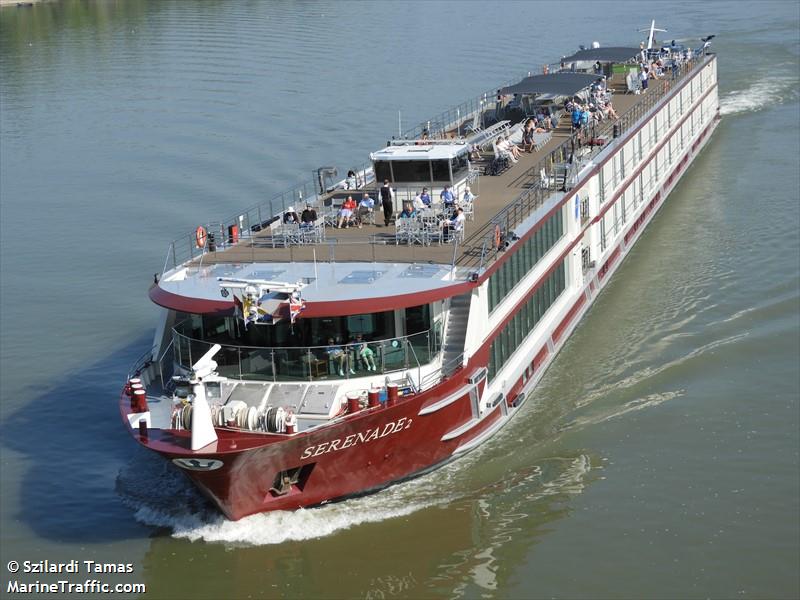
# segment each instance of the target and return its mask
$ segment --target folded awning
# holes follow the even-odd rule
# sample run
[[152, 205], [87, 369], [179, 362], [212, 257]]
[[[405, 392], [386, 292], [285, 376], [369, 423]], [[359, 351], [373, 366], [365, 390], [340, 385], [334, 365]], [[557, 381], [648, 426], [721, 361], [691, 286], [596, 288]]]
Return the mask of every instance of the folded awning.
[[501, 89], [500, 93], [506, 95], [515, 94], [551, 94], [555, 96], [571, 96], [588, 87], [597, 79], [597, 75], [578, 73], [559, 72], [545, 75], [536, 75], [525, 78], [516, 84]]

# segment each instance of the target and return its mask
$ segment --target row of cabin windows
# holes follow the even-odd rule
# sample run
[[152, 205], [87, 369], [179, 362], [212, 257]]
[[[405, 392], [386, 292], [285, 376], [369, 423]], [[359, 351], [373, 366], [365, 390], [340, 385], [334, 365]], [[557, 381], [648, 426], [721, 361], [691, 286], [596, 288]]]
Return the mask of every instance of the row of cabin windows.
[[[684, 106], [694, 101], [695, 97], [694, 87], [690, 87], [682, 92], [662, 109], [659, 114], [654, 115], [649, 125], [647, 143], [648, 149], [654, 146], [684, 111]], [[600, 203], [602, 205], [610, 194], [606, 187], [607, 182], [614, 188], [625, 178], [626, 166], [621, 149], [619, 155], [612, 158], [612, 167], [613, 181], [606, 181], [605, 174], [601, 168], [598, 179]], [[643, 153], [642, 135], [640, 131], [638, 142], [638, 161], [642, 161]], [[697, 79], [700, 83], [700, 92], [703, 92], [703, 75]], [[635, 140], [633, 146], [634, 158], [637, 153], [637, 146]], [[690, 125], [691, 134], [695, 133], [693, 119]], [[681, 130], [681, 147], [683, 147], [683, 130]], [[684, 101], [684, 94], [689, 94], [689, 100]], [[694, 79], [691, 79], [691, 86], [694, 86]], [[701, 122], [703, 107], [701, 104]]]
[[489, 379], [493, 378], [520, 345], [523, 340], [533, 329], [564, 290], [566, 286], [566, 262], [562, 261], [554, 270], [530, 298], [507, 324], [491, 344], [488, 372]]
[[562, 210], [559, 209], [545, 221], [539, 229], [511, 255], [489, 279], [489, 312], [493, 311], [509, 293], [531, 270], [537, 263], [555, 244], [564, 234], [564, 222]]

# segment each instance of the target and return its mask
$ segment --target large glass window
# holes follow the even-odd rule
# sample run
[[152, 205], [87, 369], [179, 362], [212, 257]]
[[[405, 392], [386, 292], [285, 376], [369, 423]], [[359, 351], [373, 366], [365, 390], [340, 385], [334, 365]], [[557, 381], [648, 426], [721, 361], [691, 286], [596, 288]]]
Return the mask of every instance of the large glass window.
[[517, 313], [498, 334], [491, 344], [489, 354], [489, 379], [493, 378], [519, 347], [523, 341], [565, 289], [566, 285], [566, 270], [564, 260], [551, 273], [548, 277], [530, 297]]
[[447, 160], [434, 160], [432, 163], [433, 181], [443, 182], [447, 182], [451, 181], [449, 161]]
[[413, 161], [392, 161], [392, 166], [395, 182], [411, 183], [415, 182], [426, 183], [431, 182], [430, 162], [426, 160], [417, 160]]
[[375, 177], [376, 181], [381, 182], [385, 180], [393, 181], [393, 177], [391, 172], [390, 165], [388, 161], [375, 161], [374, 164]]
[[530, 271], [549, 249], [553, 247], [564, 234], [564, 226], [562, 210], [558, 210], [541, 224], [540, 228], [535, 232], [519, 247], [514, 247], [514, 252], [498, 269], [491, 277], [489, 283], [489, 300], [490, 312], [496, 307], [521, 280], [525, 278]]
[[465, 177], [469, 168], [468, 154], [466, 152], [452, 159], [452, 165], [453, 181], [457, 181]]
[[[338, 343], [345, 343], [358, 334], [362, 334], [366, 340], [378, 340], [394, 338], [396, 334], [393, 310], [384, 312], [363, 314], [340, 317], [324, 317], [298, 320], [293, 324], [283, 321], [273, 325], [251, 325], [245, 329], [240, 319], [232, 316], [225, 317], [206, 315], [186, 315], [179, 312], [176, 330], [181, 334], [191, 338], [225, 345], [242, 346], [279, 347], [325, 346], [331, 337]], [[424, 306], [406, 309], [419, 317], [416, 321], [427, 319], [428, 325], [419, 331], [429, 330], [429, 306]]]

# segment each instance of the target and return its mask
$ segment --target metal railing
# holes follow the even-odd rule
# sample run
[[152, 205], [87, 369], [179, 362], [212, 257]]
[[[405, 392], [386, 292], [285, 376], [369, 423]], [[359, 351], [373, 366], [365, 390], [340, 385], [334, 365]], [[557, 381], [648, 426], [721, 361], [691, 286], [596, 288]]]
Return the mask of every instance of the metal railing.
[[[320, 190], [320, 183], [316, 178], [294, 186], [268, 200], [244, 209], [237, 214], [221, 221], [210, 221], [198, 224], [204, 227], [208, 235], [205, 246], [198, 245], [196, 235], [194, 231], [172, 241], [169, 246], [162, 273], [200, 257], [208, 250], [220, 250], [252, 237], [253, 234], [266, 228], [290, 206], [294, 207], [299, 214], [306, 204], [321, 209], [321, 198], [328, 194], [328, 189]], [[370, 162], [365, 162], [355, 169], [357, 190], [367, 188], [374, 183], [374, 173]], [[333, 185], [344, 189], [345, 179], [341, 179]]]
[[[566, 191], [575, 174], [604, 148], [584, 145], [584, 134], [573, 134], [527, 171], [526, 190], [480, 229], [472, 234], [462, 246], [466, 252], [458, 263], [468, 267], [483, 266], [487, 258], [499, 250], [490, 241], [498, 224], [505, 234], [539, 206], [550, 192], [557, 190]], [[320, 200], [330, 189], [315, 178], [290, 188], [266, 201], [250, 207], [229, 218], [213, 222], [201, 223], [209, 235], [204, 247], [199, 246], [194, 230], [170, 243], [162, 273], [200, 257], [208, 250], [225, 248], [247, 239], [268, 226], [290, 206], [302, 207], [308, 204], [321, 209]], [[495, 115], [486, 117], [497, 110], [496, 90], [486, 92], [446, 111], [404, 132], [401, 139], [418, 139], [425, 130], [431, 139], [443, 139], [454, 131], [464, 136], [468, 118], [477, 118], [481, 126]], [[670, 84], [682, 80], [688, 73], [696, 71], [707, 62], [708, 57], [698, 57], [690, 64], [682, 63], [674, 73], [668, 72], [663, 79], [654, 81], [644, 97], [615, 121], [605, 120], [588, 128], [592, 138], [604, 137], [609, 140], [614, 133], [620, 136], [642, 118], [671, 88]], [[356, 169], [356, 189], [371, 189], [375, 182], [371, 163], [366, 162]], [[333, 185], [343, 187], [345, 178]]]
[[[526, 189], [465, 240], [464, 247], [473, 250], [464, 254], [457, 263], [461, 266], [481, 270], [503, 250], [503, 243], [497, 244], [496, 229], [500, 228], [500, 239], [505, 240], [512, 230], [541, 206], [554, 191], [568, 192], [574, 184], [577, 174], [596, 156], [605, 149], [606, 145], [587, 144], [589, 140], [605, 138], [608, 143], [612, 138], [621, 136], [638, 122], [672, 90], [675, 84], [702, 68], [710, 60], [710, 56], [696, 58], [691, 64], [683, 63], [674, 71], [668, 71], [662, 79], [654, 80], [644, 96], [616, 120], [607, 119], [592, 125], [585, 131], [573, 133], [526, 172], [527, 180], [523, 185]], [[481, 248], [481, 252], [474, 252], [476, 248]]]
[[[416, 334], [383, 340], [324, 346], [290, 347], [269, 347], [220, 344], [221, 349], [214, 357], [219, 375], [234, 379], [272, 381], [327, 381], [369, 376], [413, 369], [418, 371], [417, 382], [422, 366], [435, 360], [440, 350], [432, 329]], [[187, 370], [214, 345], [216, 341], [195, 339], [185, 335], [172, 328], [175, 365]]]

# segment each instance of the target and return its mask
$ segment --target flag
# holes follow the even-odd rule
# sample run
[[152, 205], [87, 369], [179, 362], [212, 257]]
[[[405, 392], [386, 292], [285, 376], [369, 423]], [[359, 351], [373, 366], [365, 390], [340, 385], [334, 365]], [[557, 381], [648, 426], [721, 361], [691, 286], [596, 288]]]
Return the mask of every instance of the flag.
[[289, 307], [290, 321], [293, 325], [302, 311], [305, 310], [305, 303], [302, 299], [299, 291], [295, 291], [290, 295], [289, 302]]

